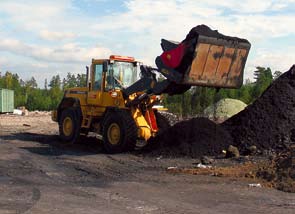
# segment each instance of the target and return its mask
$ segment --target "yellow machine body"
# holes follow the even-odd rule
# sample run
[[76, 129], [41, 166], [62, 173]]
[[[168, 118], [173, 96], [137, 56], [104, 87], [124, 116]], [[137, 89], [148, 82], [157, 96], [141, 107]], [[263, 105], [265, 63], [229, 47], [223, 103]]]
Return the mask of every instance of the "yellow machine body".
[[[118, 89], [107, 89], [107, 72], [101, 72], [101, 84], [99, 88], [95, 88], [95, 76], [97, 72], [96, 68], [101, 65], [102, 66], [104, 62], [108, 61], [112, 61], [136, 63], [132, 57], [112, 56], [111, 55], [110, 59], [93, 59], [90, 71], [90, 77], [88, 87], [83, 87], [71, 88], [66, 90], [63, 99], [68, 98], [73, 98], [79, 100], [79, 106], [81, 110], [82, 116], [81, 128], [90, 129], [93, 124], [93, 121], [96, 121], [96, 126], [101, 126], [101, 124], [97, 121], [101, 121], [108, 108], [112, 107], [120, 109], [126, 109], [130, 111], [136, 124], [138, 128], [138, 139], [148, 140], [150, 137], [156, 135], [157, 129], [152, 129], [150, 125], [147, 121], [145, 117], [139, 109], [132, 107], [126, 107], [127, 101], [133, 100], [139, 94], [141, 94], [141, 92], [131, 95], [127, 98], [123, 98], [122, 90]], [[58, 111], [53, 111], [52, 115], [52, 119], [57, 122], [58, 122], [60, 116]], [[65, 102], [60, 107], [64, 109], [72, 106], [74, 104]], [[155, 96], [151, 96], [149, 101], [151, 103], [156, 99]]]
[[[141, 76], [139, 76], [138, 62], [132, 57], [117, 56], [113, 55], [106, 59], [93, 59], [90, 70], [87, 70], [87, 86], [85, 87], [67, 89], [56, 111], [52, 112], [52, 119], [58, 123], [61, 138], [68, 142], [75, 142], [81, 134], [86, 134], [90, 131], [101, 135], [107, 152], [114, 153], [131, 150], [139, 139], [146, 141], [156, 134], [170, 126], [168, 117], [160, 113], [164, 108], [159, 105], [162, 93], [174, 94], [183, 93], [192, 86], [205, 86], [217, 88], [239, 88], [243, 82], [243, 72], [251, 44], [246, 40], [226, 39], [200, 35], [193, 49], [186, 43], [178, 45], [167, 41], [162, 45], [164, 52], [161, 56], [156, 58], [157, 69], [142, 65], [140, 66]], [[182, 73], [182, 63], [173, 65], [186, 54], [190, 53], [193, 50], [191, 62], [182, 59], [186, 69]], [[157, 81], [155, 71], [159, 72], [167, 78], [161, 81]], [[177, 57], [175, 61], [171, 56], [170, 53]]]

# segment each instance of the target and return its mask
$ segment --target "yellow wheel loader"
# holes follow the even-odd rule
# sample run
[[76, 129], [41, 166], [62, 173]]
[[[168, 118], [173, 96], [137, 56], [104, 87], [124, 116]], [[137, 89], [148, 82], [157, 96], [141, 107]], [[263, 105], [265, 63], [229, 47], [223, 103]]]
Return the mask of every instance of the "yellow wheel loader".
[[[73, 143], [78, 139], [80, 135], [85, 135], [89, 132], [94, 132], [101, 136], [105, 150], [109, 153], [118, 153], [134, 149], [137, 141], [142, 140], [146, 141], [172, 124], [168, 124], [172, 116], [159, 105], [164, 93], [171, 95], [183, 93], [193, 86], [206, 86], [218, 88], [239, 88], [243, 82], [243, 72], [250, 47], [250, 43], [244, 39], [226, 36], [212, 30], [203, 24], [192, 29], [185, 39], [180, 43], [170, 41], [162, 39], [161, 45], [163, 50], [162, 54], [156, 58], [157, 69], [142, 65], [132, 57], [113, 55], [105, 59], [93, 59], [89, 70], [87, 66], [87, 86], [85, 87], [67, 89], [57, 109], [52, 113], [52, 117], [59, 125], [60, 136], [63, 141]], [[157, 81], [156, 73], [162, 74], [166, 79]]]

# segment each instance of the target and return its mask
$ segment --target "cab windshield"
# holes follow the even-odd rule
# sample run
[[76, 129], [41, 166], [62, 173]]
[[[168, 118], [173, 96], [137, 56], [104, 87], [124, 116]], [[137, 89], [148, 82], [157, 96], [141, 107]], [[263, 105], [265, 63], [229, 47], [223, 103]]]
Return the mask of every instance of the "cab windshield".
[[137, 79], [137, 67], [136, 63], [130, 62], [124, 62], [114, 61], [116, 62], [112, 63], [108, 66], [107, 83], [107, 89], [115, 88], [120, 89], [128, 87], [134, 83]]

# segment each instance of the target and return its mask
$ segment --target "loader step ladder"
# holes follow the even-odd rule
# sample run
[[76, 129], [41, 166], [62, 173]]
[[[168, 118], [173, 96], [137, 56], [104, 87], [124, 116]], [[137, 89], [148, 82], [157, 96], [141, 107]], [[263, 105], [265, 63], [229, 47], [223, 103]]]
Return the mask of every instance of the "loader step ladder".
[[83, 119], [81, 127], [84, 128], [90, 128], [90, 127], [92, 120], [92, 116], [90, 115], [88, 115]]

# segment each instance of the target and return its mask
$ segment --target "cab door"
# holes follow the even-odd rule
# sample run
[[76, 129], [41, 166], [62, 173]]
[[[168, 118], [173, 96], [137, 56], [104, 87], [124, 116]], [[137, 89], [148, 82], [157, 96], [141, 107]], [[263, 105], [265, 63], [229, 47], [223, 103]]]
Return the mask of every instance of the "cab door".
[[87, 97], [89, 105], [100, 106], [102, 102], [103, 85], [104, 79], [103, 65], [103, 61], [101, 60], [99, 61], [94, 62], [96, 63], [92, 63], [91, 70], [91, 87]]

